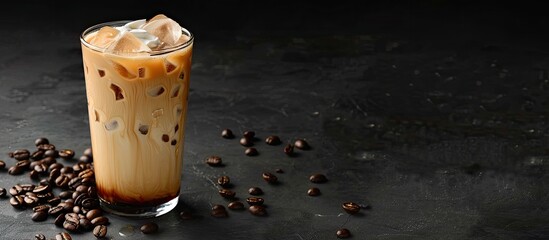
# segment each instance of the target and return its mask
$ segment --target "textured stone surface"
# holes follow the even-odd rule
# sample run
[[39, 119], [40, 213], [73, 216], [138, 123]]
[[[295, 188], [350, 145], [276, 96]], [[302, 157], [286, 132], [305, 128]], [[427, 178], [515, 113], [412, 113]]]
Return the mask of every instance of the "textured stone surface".
[[[278, 14], [288, 5], [244, 3], [240, 8], [219, 4], [228, 10], [207, 14], [209, 6], [192, 3], [181, 5], [196, 12], [176, 15], [176, 10], [165, 11], [197, 34], [193, 59], [180, 205], [173, 212], [154, 220], [161, 226], [155, 237], [162, 239], [335, 239], [335, 232], [342, 227], [350, 230], [355, 239], [540, 239], [549, 237], [548, 120], [549, 61], [547, 57], [547, 34], [536, 29], [548, 26], [544, 18], [499, 7], [445, 4], [439, 5], [369, 5], [359, 8], [351, 4], [311, 6], [302, 4], [287, 12], [283, 22]], [[55, 6], [32, 5], [19, 17], [1, 16], [10, 26], [0, 29], [0, 34], [14, 39], [0, 38], [0, 152], [9, 167], [16, 163], [5, 154], [19, 148], [32, 148], [35, 137], [45, 136], [60, 148], [73, 148], [79, 155], [90, 144], [85, 92], [78, 35], [85, 27], [98, 22], [126, 18], [128, 15], [105, 12], [96, 16], [77, 16], [77, 9], [68, 15], [73, 21], [62, 19], [40, 20], [44, 10], [60, 13]], [[257, 217], [246, 212], [229, 211], [229, 218], [214, 218], [208, 215], [212, 205], [229, 203], [217, 193], [216, 178], [229, 175], [238, 197], [245, 199], [248, 187], [257, 186], [263, 188], [268, 217]], [[28, 239], [40, 232], [51, 238], [59, 231], [52, 219], [39, 223], [31, 221], [31, 211], [19, 211], [12, 208], [6, 199], [0, 199], [0, 239]], [[110, 217], [108, 236], [115, 239], [147, 239], [137, 229], [144, 221]], [[285, 144], [270, 146], [261, 141], [272, 133], [280, 136], [284, 144], [301, 137], [307, 139], [313, 148], [308, 151], [296, 150], [297, 156], [289, 159], [282, 151]], [[245, 130], [256, 130], [258, 156], [248, 157], [237, 140]], [[27, 175], [14, 177], [0, 170], [0, 187], [8, 188], [17, 183], [31, 181]], [[340, 206], [348, 200], [371, 207], [349, 217]], [[280, 184], [271, 186], [260, 178], [263, 171], [275, 172], [278, 167], [285, 171], [277, 175]], [[213, 168], [202, 162], [209, 155], [222, 155], [225, 167]], [[324, 173], [330, 181], [323, 184], [311, 184], [307, 178], [314, 173]], [[179, 221], [179, 211], [189, 209], [200, 218]], [[220, 135], [223, 128], [231, 128], [237, 138], [224, 140]], [[147, 17], [157, 13], [145, 7], [131, 16]], [[323, 194], [316, 197], [307, 196], [307, 188], [318, 186]], [[44, 22], [44, 28], [22, 27], [27, 23]], [[81, 239], [93, 239], [90, 232]]]

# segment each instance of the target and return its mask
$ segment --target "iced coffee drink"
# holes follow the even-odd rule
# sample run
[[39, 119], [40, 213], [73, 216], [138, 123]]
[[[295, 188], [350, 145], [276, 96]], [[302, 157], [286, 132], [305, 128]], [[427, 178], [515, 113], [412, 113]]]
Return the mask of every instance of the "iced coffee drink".
[[173, 20], [160, 14], [149, 19], [103, 23], [89, 28], [82, 35], [81, 40], [89, 116], [89, 123], [94, 160], [95, 178], [102, 207], [112, 213], [128, 216], [158, 216], [168, 212], [177, 205], [180, 187], [184, 132], [188, 95], [193, 39], [193, 35]]

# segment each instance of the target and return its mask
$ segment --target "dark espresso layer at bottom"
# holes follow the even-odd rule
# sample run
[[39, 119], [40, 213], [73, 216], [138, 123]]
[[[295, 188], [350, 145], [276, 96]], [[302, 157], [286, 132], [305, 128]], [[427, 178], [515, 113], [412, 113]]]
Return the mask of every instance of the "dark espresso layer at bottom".
[[179, 191], [173, 194], [162, 196], [156, 196], [153, 198], [149, 197], [140, 199], [132, 199], [110, 191], [105, 191], [98, 188], [98, 195], [101, 199], [103, 201], [111, 205], [116, 206], [130, 206], [149, 207], [153, 207], [168, 202], [173, 199], [179, 196]]

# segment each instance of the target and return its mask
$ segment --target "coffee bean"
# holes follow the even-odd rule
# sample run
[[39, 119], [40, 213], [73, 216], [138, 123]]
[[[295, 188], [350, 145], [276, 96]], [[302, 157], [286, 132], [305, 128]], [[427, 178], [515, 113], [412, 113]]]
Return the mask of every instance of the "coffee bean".
[[25, 208], [25, 206], [24, 197], [20, 195], [17, 195], [10, 198], [10, 203], [14, 208], [21, 209]]
[[55, 150], [56, 146], [55, 148], [55, 145], [51, 144], [40, 144], [42, 145], [38, 145], [37, 148], [40, 150], [46, 151], [49, 150]]
[[30, 168], [30, 164], [32, 163], [30, 160], [26, 159], [25, 160], [21, 160], [16, 163], [15, 166], [18, 167], [23, 168], [21, 169], [25, 170]]
[[253, 147], [250, 147], [245, 150], [245, 155], [250, 156], [254, 156], [258, 155], [258, 153], [257, 149]]
[[91, 210], [86, 213], [86, 218], [91, 219], [89, 220], [94, 219], [102, 215], [102, 213], [101, 209], [97, 208]]
[[66, 166], [62, 168], [61, 167], [60, 171], [62, 174], [66, 174], [73, 173], [74, 171], [72, 167]]
[[51, 186], [50, 188], [47, 184], [46, 186], [41, 186], [35, 187], [32, 191], [33, 193], [40, 194], [44, 194], [50, 191], [51, 191]]
[[281, 169], [275, 169], [275, 172], [278, 173], [283, 173], [285, 172]]
[[64, 175], [61, 175], [55, 179], [55, 183], [57, 187], [62, 188], [67, 188], [69, 183], [70, 179], [68, 176]]
[[45, 152], [41, 150], [37, 150], [32, 153], [31, 152], [30, 159], [35, 160], [42, 159], [44, 155]]
[[69, 149], [61, 149], [63, 150], [59, 150], [58, 153], [59, 157], [60, 157], [65, 160], [70, 160], [74, 158], [75, 154], [75, 152], [73, 150]]
[[14, 152], [9, 152], [8, 155], [10, 158], [14, 158]]
[[59, 204], [61, 201], [62, 200], [58, 197], [54, 197], [52, 198], [48, 200], [47, 199], [47, 203], [51, 205], [51, 206], [55, 206]]
[[278, 181], [278, 177], [273, 174], [268, 172], [264, 172], [262, 175], [262, 178], [267, 182], [271, 184], [277, 183]]
[[68, 186], [69, 188], [74, 190], [77, 187], [81, 185], [83, 180], [81, 177], [75, 177], [69, 180], [71, 181], [68, 182]]
[[86, 169], [78, 173], [78, 177], [85, 178], [89, 178], [94, 176], [94, 174], [93, 170], [89, 169]]
[[64, 166], [63, 164], [59, 163], [54, 163], [50, 165], [49, 164], [49, 168], [50, 174], [54, 169], [58, 169], [57, 170], [60, 175], [60, 168], [61, 170]]
[[91, 197], [96, 198], [97, 196], [97, 190], [95, 186], [89, 186], [88, 189], [88, 195]]
[[[80, 228], [86, 231], [87, 231], [91, 230], [94, 226], [91, 222], [91, 221], [84, 217], [83, 218], [79, 218], [79, 224]], [[100, 226], [102, 225], [97, 225]]]
[[87, 209], [91, 209], [95, 208], [99, 206], [99, 202], [98, 199], [96, 199], [88, 197], [89, 198], [83, 199], [81, 203], [82, 207], [86, 208]]
[[227, 139], [231, 139], [235, 137], [234, 136], [233, 132], [229, 129], [224, 129], [221, 134], [222, 137]]
[[24, 172], [24, 168], [16, 166], [13, 166], [8, 169], [8, 174], [13, 175], [19, 175], [23, 173]]
[[40, 202], [44, 202], [54, 197], [54, 194], [51, 192], [45, 192], [47, 193], [43, 193], [37, 194], [37, 196], [40, 200]]
[[46, 240], [46, 239], [45, 235], [41, 234], [36, 234], [35, 236], [35, 240]]
[[255, 136], [255, 132], [253, 131], [245, 131], [243, 134], [244, 138], [246, 138], [252, 140]]
[[242, 146], [249, 147], [253, 145], [253, 143], [251, 139], [244, 137], [242, 137], [239, 142]]
[[191, 212], [187, 211], [181, 211], [179, 215], [180, 219], [184, 220], [188, 220], [193, 219], [193, 216]]
[[99, 225], [107, 225], [109, 223], [109, 219], [107, 217], [101, 216], [99, 216], [91, 220], [91, 223], [96, 226]]
[[228, 204], [228, 208], [232, 210], [240, 210], [244, 209], [244, 204], [240, 201], [233, 201]]
[[291, 156], [294, 154], [294, 146], [290, 144], [289, 144], [285, 146], [283, 150], [286, 155]]
[[[58, 206], [51, 207], [48, 212], [49, 215], [53, 216], [57, 216], [62, 213], [64, 212], [64, 208], [63, 205], [56, 205]], [[60, 202], [59, 204], [61, 204]]]
[[141, 232], [145, 234], [150, 234], [155, 233], [157, 232], [159, 227], [158, 226], [156, 223], [153, 222], [149, 222], [144, 224], [140, 227]]
[[58, 234], [54, 237], [56, 237], [55, 240], [72, 240], [72, 238], [70, 234], [66, 232], [63, 232]]
[[246, 200], [247, 203], [252, 206], [255, 205], [263, 205], [264, 201], [264, 199], [259, 197], [248, 197]]
[[25, 149], [18, 149], [13, 152], [13, 158], [14, 158], [19, 161], [22, 160], [28, 160], [30, 158], [30, 154], [29, 150]]
[[18, 184], [15, 184], [17, 185], [12, 186], [9, 190], [10, 195], [14, 196], [22, 194], [24, 194], [22, 187]]
[[0, 198], [5, 198], [7, 195], [7, 190], [4, 188], [0, 188]]
[[29, 177], [34, 180], [38, 180], [40, 177], [40, 173], [36, 172], [38, 171], [33, 170], [29, 172]]
[[342, 204], [342, 208], [349, 214], [355, 214], [359, 212], [361, 207], [357, 204], [353, 202], [345, 202]]
[[308, 150], [310, 149], [310, 145], [303, 139], [298, 139], [294, 142], [294, 146], [299, 149], [304, 150]]
[[206, 163], [211, 166], [221, 166], [222, 164], [222, 158], [218, 156], [208, 156], [210, 157], [206, 158]]
[[58, 155], [58, 151], [53, 149], [48, 149], [50, 150], [46, 150], [44, 153], [45, 158], [46, 157], [56, 158], [60, 155]]
[[47, 219], [48, 215], [49, 214], [45, 211], [38, 211], [33, 213], [31, 218], [33, 221], [37, 221], [37, 222], [41, 221], [45, 221]]
[[0, 170], [4, 169], [6, 165], [4, 161], [2, 160], [0, 160]]
[[74, 206], [72, 211], [73, 213], [77, 213], [77, 214], [81, 212], [81, 207], [77, 205], [75, 206]]
[[336, 233], [336, 236], [341, 239], [345, 238], [349, 238], [351, 235], [350, 231], [348, 229], [344, 228], [341, 228], [343, 229], [339, 229]]
[[223, 205], [214, 205], [210, 213], [211, 216], [218, 218], [228, 217], [228, 213]]
[[35, 146], [38, 146], [44, 144], [49, 144], [49, 139], [42, 137], [41, 138], [37, 138], [34, 143], [35, 143]]
[[265, 140], [265, 142], [269, 145], [277, 145], [281, 144], [281, 141], [279, 137], [275, 135], [271, 135], [273, 136], [268, 136]]
[[97, 238], [104, 238], [106, 236], [107, 232], [107, 227], [104, 225], [97, 225], [93, 230], [93, 235]]
[[233, 191], [226, 189], [221, 189], [218, 191], [220, 195], [224, 198], [230, 199], [235, 197], [236, 193]]
[[43, 204], [44, 205], [39, 205], [33, 208], [33, 212], [37, 212], [42, 211], [47, 213], [49, 211], [50, 207], [51, 206], [47, 205]]
[[39, 185], [43, 186], [50, 185], [50, 184], [48, 180], [49, 179], [41, 179], [39, 183]]
[[65, 214], [59, 214], [56, 218], [55, 217], [54, 224], [59, 227], [63, 227], [63, 223], [65, 222]]
[[80, 156], [78, 161], [80, 162], [89, 163], [93, 162], [91, 157], [90, 157], [86, 155], [81, 155], [83, 156]]
[[266, 208], [264, 206], [260, 205], [253, 205], [249, 207], [249, 212], [254, 215], [257, 216], [265, 216], [267, 213]]
[[45, 157], [45, 158], [40, 161], [48, 166], [51, 165], [58, 162], [57, 161], [54, 157]]
[[323, 183], [327, 182], [327, 179], [325, 175], [321, 174], [314, 174], [309, 177], [310, 182], [315, 183]]
[[307, 192], [308, 195], [311, 196], [316, 196], [320, 195], [320, 190], [318, 188], [312, 187], [314, 188], [310, 188]]
[[90, 187], [83, 185], [78, 186], [75, 190], [77, 192], [82, 193], [86, 193], [88, 192], [88, 188]]
[[217, 179], [217, 182], [220, 186], [225, 187], [229, 186], [230, 182], [230, 178], [227, 176], [222, 176]]
[[40, 199], [38, 197], [31, 195], [26, 195], [24, 198], [25, 203], [27, 206], [31, 206], [31, 207], [35, 206], [39, 203]]
[[251, 195], [256, 195], [254, 196], [261, 195], [263, 194], [263, 190], [261, 188], [257, 187], [251, 187], [250, 189], [249, 187], [248, 193]]
[[93, 155], [92, 148], [87, 148], [83, 151], [83, 155], [87, 156], [91, 158], [93, 158]]

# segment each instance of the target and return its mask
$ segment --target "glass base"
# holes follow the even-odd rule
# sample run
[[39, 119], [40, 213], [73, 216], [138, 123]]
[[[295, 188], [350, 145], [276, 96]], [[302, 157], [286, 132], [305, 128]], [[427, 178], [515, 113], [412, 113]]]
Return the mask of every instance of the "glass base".
[[112, 204], [107, 202], [100, 198], [100, 204], [101, 208], [107, 212], [117, 215], [126, 217], [141, 218], [148, 218], [157, 217], [165, 214], [169, 212], [177, 206], [179, 199], [179, 195], [177, 197], [163, 204], [157, 206], [149, 207], [151, 206], [143, 207], [131, 205], [117, 204]]

